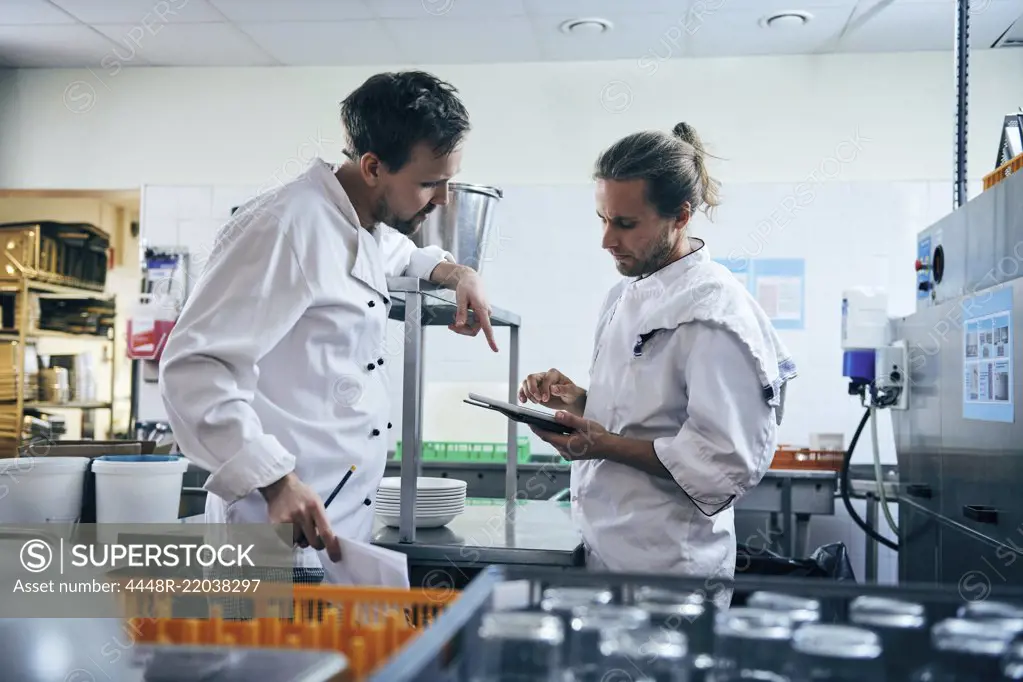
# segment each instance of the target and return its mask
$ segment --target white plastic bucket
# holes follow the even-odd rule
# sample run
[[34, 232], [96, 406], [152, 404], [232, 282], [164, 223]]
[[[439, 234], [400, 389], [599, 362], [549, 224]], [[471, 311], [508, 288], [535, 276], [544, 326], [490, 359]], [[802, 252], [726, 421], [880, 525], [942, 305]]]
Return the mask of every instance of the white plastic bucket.
[[93, 460], [92, 469], [95, 475], [96, 513], [97, 523], [177, 523], [179, 513], [183, 476], [188, 467], [188, 461], [182, 457], [172, 456], [129, 455], [125, 456], [103, 456]]
[[79, 520], [81, 511], [85, 476], [90, 460], [85, 457], [20, 457], [0, 460], [0, 523], [6, 524], [23, 523], [73, 523]]

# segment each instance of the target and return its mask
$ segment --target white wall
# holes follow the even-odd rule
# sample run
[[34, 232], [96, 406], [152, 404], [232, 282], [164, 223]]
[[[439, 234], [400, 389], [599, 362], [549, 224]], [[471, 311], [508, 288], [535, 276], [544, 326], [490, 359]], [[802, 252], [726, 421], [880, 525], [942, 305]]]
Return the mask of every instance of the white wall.
[[[906, 315], [915, 309], [915, 235], [946, 212], [948, 182], [843, 182], [842, 174], [872, 152], [868, 143], [836, 165], [833, 177], [800, 187], [797, 204], [794, 184], [744, 183], [725, 185], [725, 201], [712, 224], [700, 215], [693, 231], [707, 240], [711, 254], [718, 257], [801, 258], [806, 262], [805, 329], [779, 331], [798, 364], [799, 378], [792, 384], [780, 441], [805, 446], [814, 432], [845, 433], [847, 442], [862, 412], [857, 401], [847, 395], [845, 379], [841, 376], [840, 305], [843, 289], [863, 285], [883, 286], [889, 293], [889, 314]], [[591, 186], [541, 186], [505, 186], [505, 197], [496, 210], [494, 231], [482, 271], [493, 304], [522, 316], [520, 374], [556, 366], [585, 386], [598, 307], [618, 275], [599, 246], [600, 226], [594, 215]], [[445, 396], [423, 437], [435, 440], [472, 440], [468, 431], [499, 443], [504, 437], [503, 419], [469, 427], [481, 414], [460, 402], [463, 395], [448, 390], [449, 383], [473, 381], [506, 386], [508, 355], [490, 353], [481, 339], [462, 338], [440, 327], [427, 330], [426, 398]], [[255, 186], [192, 186], [147, 186], [143, 193], [142, 236], [155, 246], [188, 246], [193, 280], [199, 277], [216, 230], [229, 217], [231, 208], [259, 191]], [[402, 328], [394, 322], [385, 349], [396, 357], [386, 365], [394, 378], [392, 440], [400, 433]], [[882, 414], [881, 459], [888, 464], [896, 461], [889, 419]], [[143, 419], [163, 418], [162, 407], [154, 392], [139, 402]], [[855, 453], [854, 462], [870, 462], [866, 439]], [[498, 331], [498, 344], [507, 350], [507, 332]], [[533, 439], [534, 449], [549, 451], [541, 441]]]
[[[668, 128], [681, 119], [694, 124], [723, 162], [714, 169], [728, 182], [795, 182], [806, 178], [846, 139], [858, 132], [873, 140], [872, 155], [846, 170], [845, 180], [933, 180], [951, 178], [954, 99], [952, 53], [911, 53], [895, 55], [858, 55], [666, 61], [642, 68], [636, 61], [510, 65], [446, 66], [431, 69], [460, 87], [475, 125], [464, 162], [464, 180], [505, 185], [584, 183], [598, 150], [623, 134], [645, 127]], [[317, 152], [332, 160], [339, 158], [338, 101], [377, 68], [299, 68], [205, 69], [137, 68], [111, 73], [99, 69], [20, 71], [0, 81], [0, 188], [61, 187], [118, 188], [152, 184], [268, 185], [296, 171], [302, 158]], [[1001, 117], [1019, 105], [1019, 83], [1023, 82], [1023, 52], [1016, 50], [975, 52], [971, 61], [970, 146], [969, 175], [976, 179], [992, 168]]]

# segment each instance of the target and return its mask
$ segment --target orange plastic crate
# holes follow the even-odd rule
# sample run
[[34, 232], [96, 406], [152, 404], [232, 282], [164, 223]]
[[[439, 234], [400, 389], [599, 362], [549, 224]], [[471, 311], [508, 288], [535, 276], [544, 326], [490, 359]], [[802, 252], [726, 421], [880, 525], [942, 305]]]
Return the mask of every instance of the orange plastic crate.
[[983, 183], [984, 189], [987, 190], [1005, 179], [1014, 173], [1023, 171], [1023, 153], [999, 166], [995, 171], [984, 176]]
[[[218, 606], [212, 605], [208, 619], [171, 618], [172, 598], [149, 595], [139, 598], [122, 594], [136, 642], [166, 645], [228, 646], [338, 651], [347, 657], [350, 666], [345, 679], [363, 680], [438, 617], [441, 611], [459, 596], [458, 591], [422, 589], [403, 590], [394, 588], [263, 584], [256, 595], [235, 595], [252, 605], [256, 617], [250, 620], [224, 620]], [[283, 615], [289, 607], [292, 614]]]

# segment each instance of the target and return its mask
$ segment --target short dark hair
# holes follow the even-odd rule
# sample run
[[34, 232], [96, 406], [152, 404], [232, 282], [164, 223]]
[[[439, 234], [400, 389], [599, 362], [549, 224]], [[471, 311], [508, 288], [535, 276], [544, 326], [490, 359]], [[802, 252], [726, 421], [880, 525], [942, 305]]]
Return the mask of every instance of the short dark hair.
[[720, 203], [720, 183], [709, 175], [706, 164], [707, 153], [694, 127], [684, 122], [676, 125], [671, 134], [655, 131], [647, 131], [631, 134], [619, 140], [601, 154], [595, 165], [594, 178], [598, 180], [612, 180], [625, 181], [639, 179], [646, 180], [647, 199], [664, 218], [678, 217], [687, 202], [691, 211], [703, 210], [709, 218]]
[[448, 154], [458, 146], [470, 128], [467, 111], [457, 95], [457, 88], [423, 71], [385, 72], [372, 76], [344, 99], [341, 105], [341, 118], [347, 139], [344, 154], [354, 161], [366, 153], [373, 153], [393, 172], [399, 170], [408, 162], [414, 146], [424, 142], [430, 145], [438, 156]]

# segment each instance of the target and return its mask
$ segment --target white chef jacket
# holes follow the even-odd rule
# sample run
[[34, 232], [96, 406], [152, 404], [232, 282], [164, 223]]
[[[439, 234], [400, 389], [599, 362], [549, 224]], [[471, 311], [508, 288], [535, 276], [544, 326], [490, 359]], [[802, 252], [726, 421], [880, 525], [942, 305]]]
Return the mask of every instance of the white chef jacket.
[[[337, 535], [367, 542], [371, 534], [376, 492], [386, 466], [390, 407], [386, 362], [400, 361], [401, 344], [384, 344], [390, 302], [385, 278], [403, 275], [427, 279], [436, 265], [452, 255], [434, 247], [417, 249], [411, 240], [383, 224], [371, 232], [361, 227], [356, 212], [330, 165], [317, 158], [304, 173], [286, 185], [246, 203], [220, 232], [212, 256], [180, 316], [163, 353], [160, 370], [161, 390], [175, 437], [185, 457], [212, 473], [207, 481], [207, 523], [267, 523], [267, 505], [258, 490], [293, 471], [325, 501], [353, 464], [358, 468], [326, 511]], [[298, 554], [296, 565], [320, 567], [318, 556], [310, 549]]]
[[[777, 445], [776, 407], [765, 399], [765, 386], [748, 342], [727, 326], [698, 321], [655, 332], [639, 344], [639, 337], [664, 310], [667, 300], [689, 298], [710, 306], [707, 297], [692, 294], [690, 283], [713, 281], [718, 310], [757, 306], [730, 272], [711, 261], [706, 245], [644, 279], [629, 278], [612, 290], [604, 304], [597, 332], [584, 416], [623, 436], [652, 441], [657, 456], [673, 478], [663, 479], [608, 460], [581, 460], [572, 462], [571, 491], [573, 518], [581, 531], [590, 568], [622, 572], [647, 572], [730, 579], [735, 574], [736, 546], [733, 508], [729, 505], [760, 481], [772, 461]], [[715, 600], [722, 609], [730, 604], [731, 593], [723, 590]], [[716, 581], [707, 588], [708, 595], [718, 588]]]

